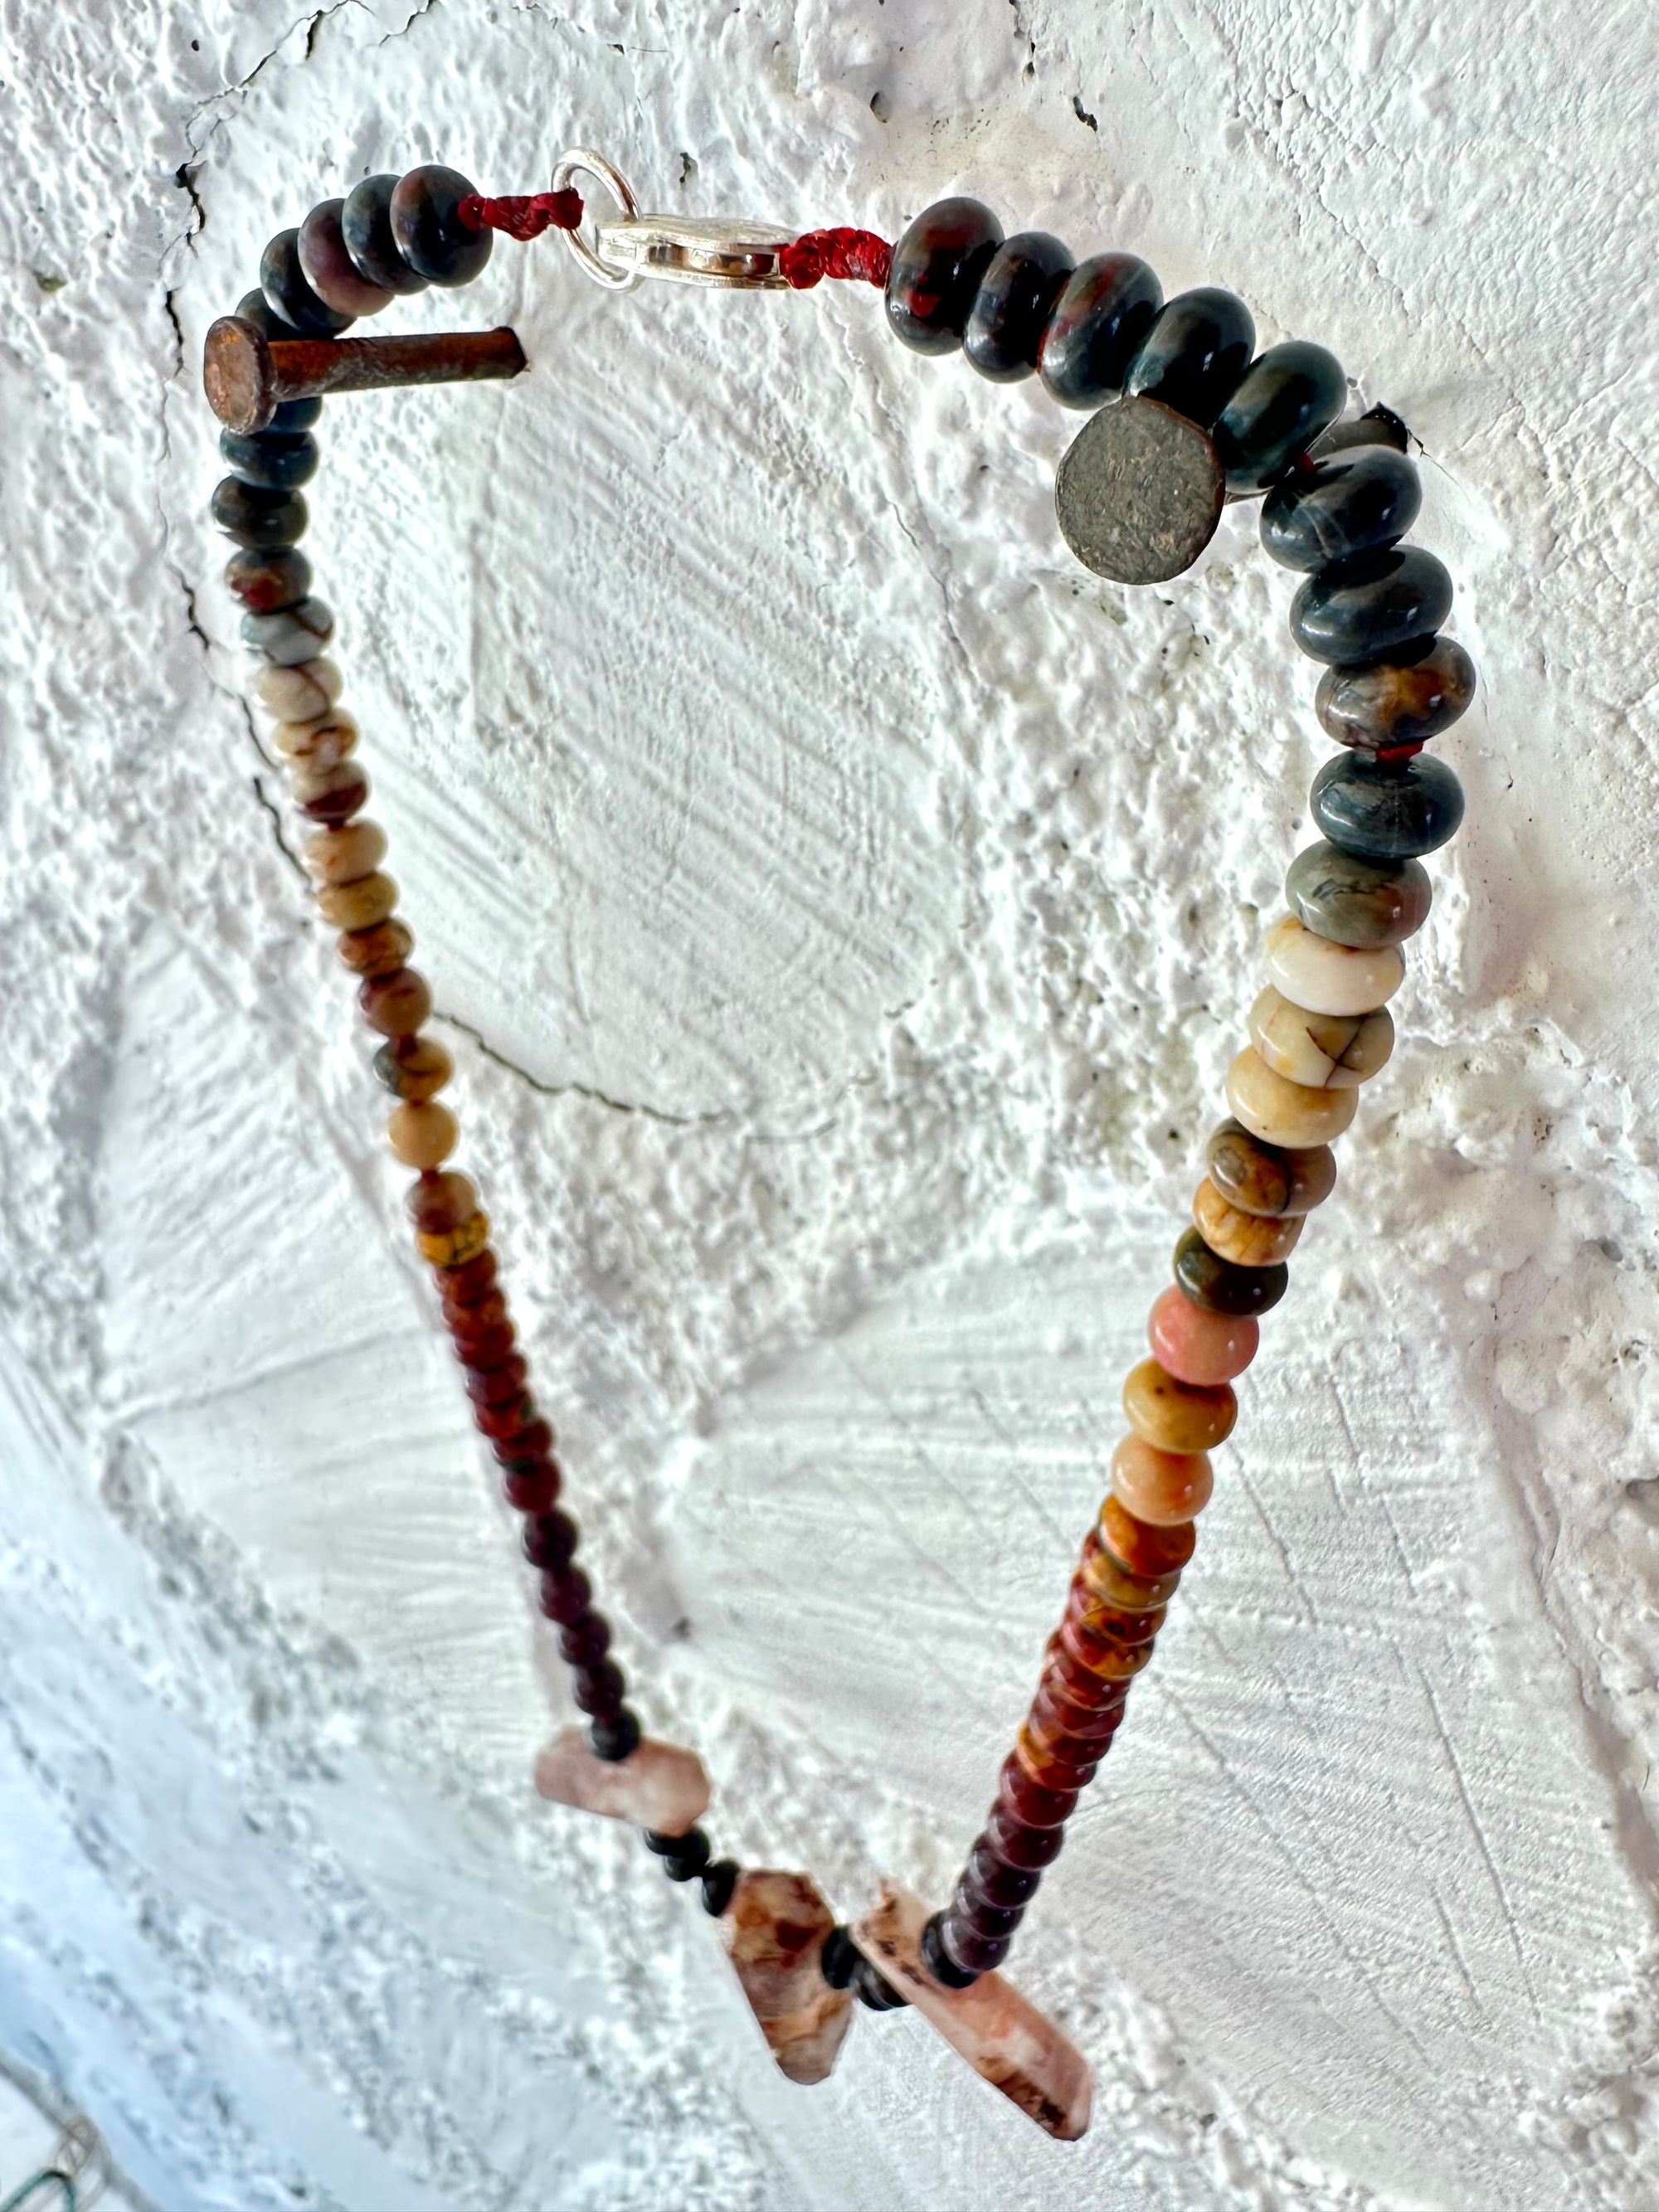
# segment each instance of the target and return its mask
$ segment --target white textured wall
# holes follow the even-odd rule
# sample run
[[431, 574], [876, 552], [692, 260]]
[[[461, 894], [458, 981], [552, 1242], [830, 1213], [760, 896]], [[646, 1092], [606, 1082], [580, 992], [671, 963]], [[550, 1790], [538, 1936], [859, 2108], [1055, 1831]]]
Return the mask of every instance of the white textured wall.
[[[4, 1], [0, 628], [0, 2057], [88, 2110], [136, 2189], [167, 2212], [1643, 2212], [1658, 2203], [1654, 26], [1612, 0]], [[1055, 2147], [966, 2076], [923, 2025], [862, 2018], [832, 2083], [784, 2084], [726, 1985], [713, 1929], [631, 1839], [533, 1802], [537, 1744], [567, 1716], [402, 1229], [366, 1051], [289, 857], [206, 525], [202, 333], [249, 282], [261, 243], [367, 169], [441, 155], [489, 190], [541, 185], [562, 143], [591, 137], [650, 202], [807, 225], [908, 216], [953, 186], [1071, 240], [1237, 288], [1267, 333], [1327, 338], [1425, 448], [1427, 514], [1480, 664], [1480, 707], [1444, 742], [1471, 801], [1413, 950], [1401, 1039], [1243, 1395], [1196, 1562], [1128, 1723], [1030, 1917], [1017, 1977], [1083, 2041], [1100, 2085], [1085, 2144]], [[499, 246], [485, 281], [399, 311], [407, 327], [511, 319], [534, 369], [514, 386], [332, 406], [314, 557], [408, 911], [459, 1060], [466, 1164], [477, 1171], [648, 1721], [702, 1752], [718, 1841], [750, 1860], [807, 1867], [851, 1912], [889, 1871], [935, 1894], [972, 1835], [1101, 1486], [1119, 1379], [1166, 1262], [1322, 750], [1251, 509], [1232, 513], [1198, 574], [1127, 597], [1075, 568], [1048, 505], [1073, 424], [885, 339], [874, 298], [854, 287], [799, 298], [610, 297], [586, 286], [555, 241]]]

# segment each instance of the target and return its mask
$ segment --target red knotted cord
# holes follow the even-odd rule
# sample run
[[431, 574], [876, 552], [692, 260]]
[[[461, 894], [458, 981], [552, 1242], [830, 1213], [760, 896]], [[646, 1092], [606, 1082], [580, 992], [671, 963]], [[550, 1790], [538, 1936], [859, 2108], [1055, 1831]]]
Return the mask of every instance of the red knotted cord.
[[559, 191], [496, 198], [470, 193], [460, 201], [457, 212], [460, 222], [472, 230], [497, 229], [526, 243], [552, 227], [574, 231], [582, 221], [583, 202], [574, 188]]
[[[779, 270], [793, 289], [811, 289], [824, 278], [866, 282], [882, 288], [888, 279], [892, 252], [890, 244], [868, 231], [842, 227], [811, 231], [779, 250]], [[530, 241], [550, 228], [576, 230], [583, 218], [583, 202], [574, 188], [530, 195], [493, 198], [470, 193], [459, 203], [458, 217], [468, 229], [497, 229], [521, 241]]]

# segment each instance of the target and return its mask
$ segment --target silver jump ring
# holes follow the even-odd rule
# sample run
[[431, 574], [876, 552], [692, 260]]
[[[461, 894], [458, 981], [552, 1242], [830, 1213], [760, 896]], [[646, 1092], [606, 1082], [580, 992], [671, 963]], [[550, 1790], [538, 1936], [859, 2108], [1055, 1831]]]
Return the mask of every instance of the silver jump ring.
[[[639, 204], [630, 186], [613, 165], [598, 152], [578, 147], [564, 153], [554, 167], [551, 188], [556, 191], [569, 189], [576, 174], [586, 174], [604, 185], [628, 221], [638, 220]], [[604, 288], [619, 291], [634, 289], [641, 280], [638, 270], [618, 268], [604, 261], [575, 228], [562, 232], [564, 244], [585, 275]]]

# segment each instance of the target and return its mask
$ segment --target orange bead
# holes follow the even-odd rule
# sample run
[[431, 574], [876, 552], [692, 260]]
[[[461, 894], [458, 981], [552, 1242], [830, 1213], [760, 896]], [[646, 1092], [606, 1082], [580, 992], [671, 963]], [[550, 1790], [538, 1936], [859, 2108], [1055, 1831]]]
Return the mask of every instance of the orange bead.
[[1135, 1517], [1158, 1527], [1190, 1522], [1208, 1502], [1213, 1486], [1208, 1457], [1203, 1453], [1180, 1453], [1160, 1450], [1136, 1435], [1123, 1439], [1114, 1453], [1111, 1467], [1113, 1493]]
[[1138, 1437], [1164, 1454], [1197, 1455], [1225, 1440], [1237, 1419], [1237, 1398], [1229, 1385], [1194, 1385], [1182, 1382], [1168, 1373], [1156, 1359], [1149, 1358], [1137, 1364], [1126, 1379], [1121, 1397], [1125, 1413]]
[[1304, 1229], [1305, 1216], [1290, 1216], [1276, 1219], [1251, 1214], [1229, 1204], [1206, 1176], [1197, 1188], [1193, 1202], [1193, 1218], [1206, 1243], [1223, 1258], [1244, 1267], [1273, 1265], [1285, 1259], [1296, 1245]]
[[417, 1103], [402, 1103], [389, 1115], [387, 1128], [388, 1142], [394, 1155], [401, 1163], [422, 1170], [437, 1168], [453, 1149], [459, 1135], [457, 1119], [448, 1108], [433, 1101]]
[[1195, 1547], [1195, 1534], [1190, 1525], [1173, 1527], [1153, 1526], [1137, 1518], [1115, 1498], [1109, 1496], [1100, 1509], [1096, 1531], [1085, 1541], [1080, 1571], [1087, 1572], [1091, 1546], [1102, 1548], [1130, 1576], [1139, 1577], [1165, 1577], [1188, 1564]]

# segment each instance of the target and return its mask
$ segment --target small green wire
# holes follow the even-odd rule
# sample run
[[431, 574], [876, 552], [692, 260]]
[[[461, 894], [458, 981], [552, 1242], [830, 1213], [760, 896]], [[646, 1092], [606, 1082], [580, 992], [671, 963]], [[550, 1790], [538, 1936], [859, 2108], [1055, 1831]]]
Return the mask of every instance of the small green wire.
[[[0, 2202], [0, 2212], [25, 2212], [29, 2198], [42, 2186], [55, 2186], [62, 2194], [54, 2212], [76, 2212], [76, 2193], [71, 2179], [55, 2169], [42, 2169], [25, 2181], [19, 2189]], [[35, 2212], [49, 2212], [44, 2205], [35, 2209]]]

